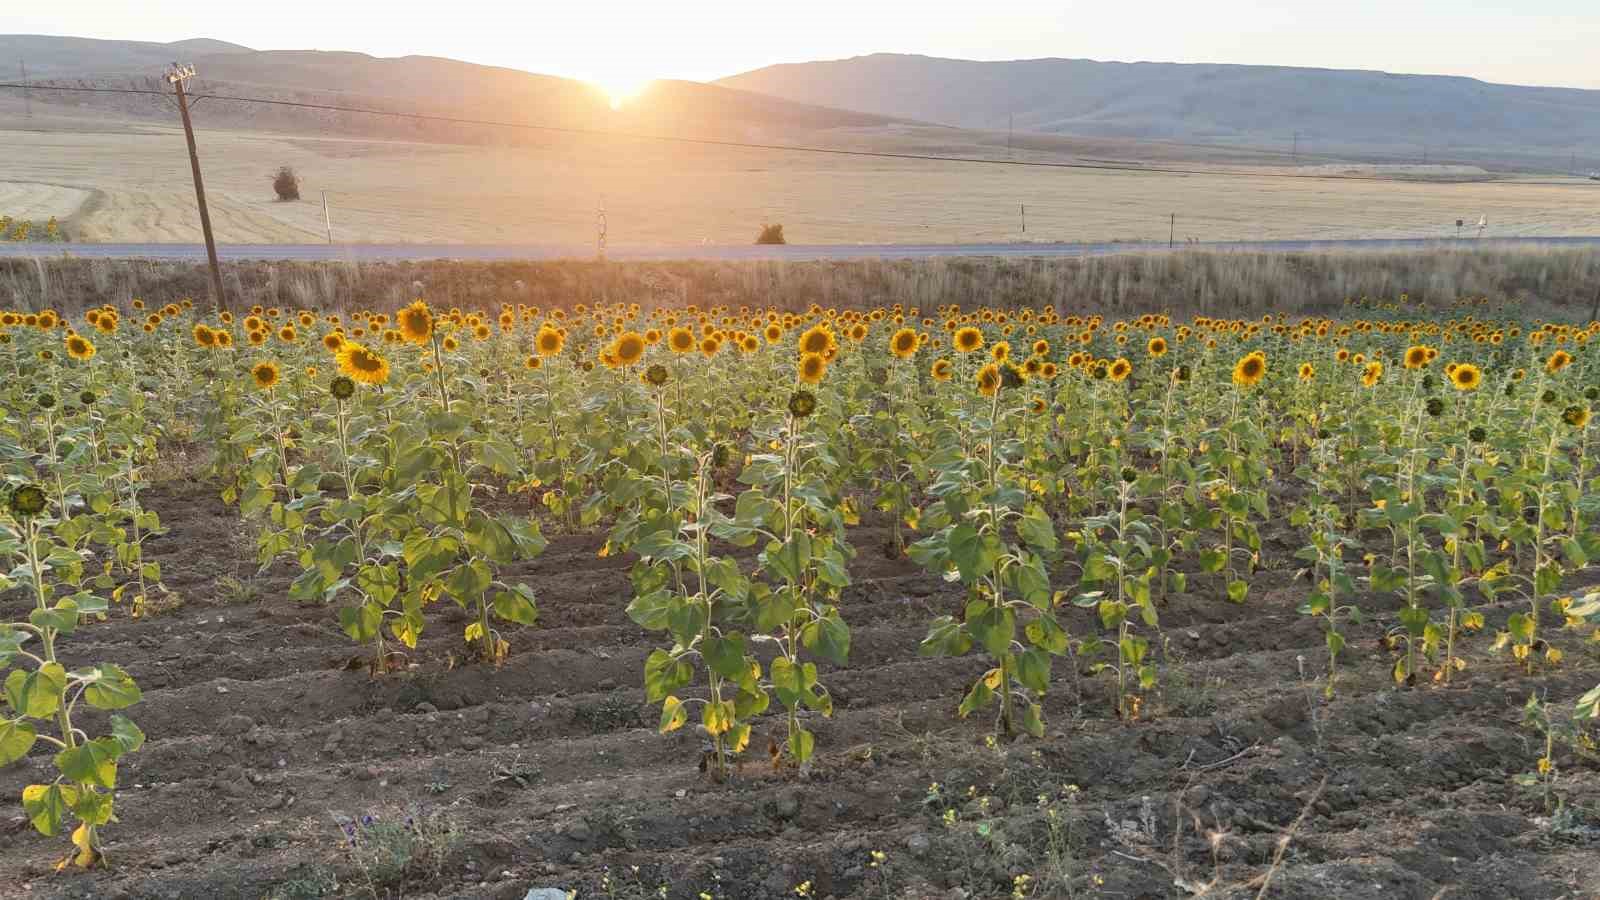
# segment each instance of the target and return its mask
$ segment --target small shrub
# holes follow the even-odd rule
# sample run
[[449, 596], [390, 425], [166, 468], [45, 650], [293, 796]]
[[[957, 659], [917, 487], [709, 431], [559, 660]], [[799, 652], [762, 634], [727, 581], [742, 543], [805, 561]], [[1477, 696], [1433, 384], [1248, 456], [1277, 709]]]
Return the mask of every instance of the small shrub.
[[787, 243], [781, 224], [763, 224], [755, 243], [759, 245], [782, 245]]
[[272, 178], [273, 188], [280, 202], [295, 201], [300, 199], [300, 178], [290, 166], [282, 166]]

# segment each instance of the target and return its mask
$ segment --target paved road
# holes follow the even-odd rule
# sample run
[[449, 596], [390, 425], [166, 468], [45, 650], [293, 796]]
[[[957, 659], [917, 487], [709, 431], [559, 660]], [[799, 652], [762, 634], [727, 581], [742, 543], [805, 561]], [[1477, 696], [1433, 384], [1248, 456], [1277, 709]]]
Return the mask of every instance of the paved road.
[[[1077, 257], [1139, 252], [1170, 252], [1166, 245], [1123, 243], [1011, 243], [1003, 244], [862, 244], [760, 246], [750, 245], [690, 245], [611, 247], [607, 255], [612, 260], [652, 261], [685, 259], [802, 261], [807, 260], [904, 259], [968, 256], [1028, 257]], [[217, 249], [222, 260], [369, 261], [454, 259], [463, 260], [536, 260], [593, 258], [594, 248], [566, 245], [391, 244], [280, 244], [272, 245], [222, 245]], [[1435, 239], [1305, 240], [1290, 241], [1212, 242], [1177, 246], [1179, 250], [1282, 252], [1548, 246], [1600, 248], [1600, 236], [1439, 240]], [[0, 243], [0, 256], [67, 255], [98, 258], [126, 258], [203, 261], [206, 255], [202, 244], [77, 244], [61, 245]]]

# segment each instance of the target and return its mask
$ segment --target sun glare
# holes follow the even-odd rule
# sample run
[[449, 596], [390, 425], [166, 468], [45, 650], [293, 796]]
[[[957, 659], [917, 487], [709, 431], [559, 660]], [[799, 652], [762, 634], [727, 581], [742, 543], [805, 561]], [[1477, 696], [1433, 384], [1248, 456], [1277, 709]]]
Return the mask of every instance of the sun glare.
[[591, 82], [606, 95], [612, 110], [619, 110], [632, 102], [645, 92], [652, 83], [652, 79], [640, 78], [611, 78]]

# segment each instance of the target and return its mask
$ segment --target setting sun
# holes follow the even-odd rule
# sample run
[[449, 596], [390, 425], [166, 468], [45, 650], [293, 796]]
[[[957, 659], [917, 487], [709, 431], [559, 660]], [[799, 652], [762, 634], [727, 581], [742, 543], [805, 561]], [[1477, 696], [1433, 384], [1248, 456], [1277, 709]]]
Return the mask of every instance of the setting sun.
[[625, 105], [631, 102], [647, 91], [653, 83], [653, 79], [638, 77], [619, 77], [594, 80], [590, 82], [606, 95], [612, 110], [619, 110]]

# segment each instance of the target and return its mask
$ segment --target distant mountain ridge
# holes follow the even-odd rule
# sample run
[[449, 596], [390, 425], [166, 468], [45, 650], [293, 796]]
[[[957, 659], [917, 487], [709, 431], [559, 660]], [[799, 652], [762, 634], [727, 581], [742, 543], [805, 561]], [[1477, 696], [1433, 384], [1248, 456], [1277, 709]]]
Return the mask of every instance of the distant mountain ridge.
[[[195, 64], [198, 73], [190, 92], [346, 106], [562, 127], [724, 138], [762, 138], [786, 132], [885, 126], [895, 123], [894, 117], [818, 107], [719, 86], [680, 81], [659, 81], [649, 88], [648, 102], [631, 103], [616, 111], [603, 91], [582, 81], [436, 57], [381, 58], [355, 52], [308, 50], [259, 51], [227, 42], [199, 39], [166, 44], [33, 35], [0, 35], [0, 62], [26, 60], [34, 103], [171, 122], [172, 111], [166, 98], [128, 94], [51, 91], [50, 87], [124, 87], [165, 90], [161, 73], [173, 61]], [[535, 133], [331, 111], [210, 100], [200, 106], [196, 118], [204, 127], [328, 131], [400, 138], [509, 142], [535, 139]]]
[[791, 100], [978, 129], [1027, 131], [1088, 136], [1281, 146], [1290, 150], [1298, 131], [1301, 150], [1346, 151], [1370, 148], [1438, 157], [1468, 151], [1596, 154], [1600, 139], [1600, 90], [1502, 85], [1461, 77], [1292, 67], [1048, 59], [984, 62], [898, 54], [876, 54], [840, 60], [776, 65], [720, 79], [718, 84]]

